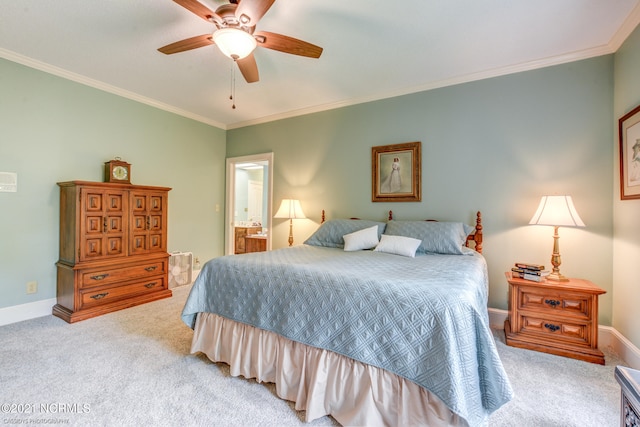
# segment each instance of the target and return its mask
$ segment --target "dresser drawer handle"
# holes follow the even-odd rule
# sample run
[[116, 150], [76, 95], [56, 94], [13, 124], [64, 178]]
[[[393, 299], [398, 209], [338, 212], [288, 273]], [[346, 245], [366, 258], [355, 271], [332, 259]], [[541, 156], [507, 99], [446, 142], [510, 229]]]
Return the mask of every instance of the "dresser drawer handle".
[[99, 275], [91, 276], [90, 278], [94, 280], [102, 280], [109, 276], [109, 274], [103, 274]]
[[98, 300], [103, 298], [107, 296], [108, 295], [108, 291], [107, 293], [102, 293], [94, 295], [89, 298], [91, 298], [95, 300]]
[[146, 284], [144, 286], [149, 289], [155, 286], [157, 284], [154, 282]]
[[153, 271], [158, 268], [156, 267], [158, 266], [149, 266], [151, 267], [146, 267], [145, 270], [149, 272]]
[[560, 329], [560, 326], [548, 323], [545, 323], [544, 327], [554, 332]]
[[561, 305], [561, 301], [555, 300], [546, 299], [545, 302], [545, 303], [550, 305], [555, 308], [557, 306]]

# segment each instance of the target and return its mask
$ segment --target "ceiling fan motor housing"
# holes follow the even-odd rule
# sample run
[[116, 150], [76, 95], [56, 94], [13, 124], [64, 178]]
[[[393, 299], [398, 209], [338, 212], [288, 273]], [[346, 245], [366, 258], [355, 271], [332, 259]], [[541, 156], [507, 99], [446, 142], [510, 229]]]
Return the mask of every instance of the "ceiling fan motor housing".
[[[259, 31], [254, 34], [256, 25], [276, 0], [244, 0], [240, 3], [236, 0], [229, 0], [230, 3], [218, 6], [215, 12], [197, 0], [173, 0], [178, 4], [203, 19], [214, 24], [217, 28], [211, 33], [192, 37], [169, 44], [158, 49], [162, 53], [169, 55], [211, 45], [215, 43], [222, 52], [235, 61], [243, 76], [248, 83], [258, 82], [259, 78], [257, 64], [253, 55], [253, 50], [257, 46], [290, 54], [314, 58], [319, 58], [322, 53], [322, 48], [307, 42], [281, 34], [264, 31]], [[234, 47], [229, 42], [226, 50], [222, 47], [223, 39], [233, 32], [237, 34], [232, 38]]]

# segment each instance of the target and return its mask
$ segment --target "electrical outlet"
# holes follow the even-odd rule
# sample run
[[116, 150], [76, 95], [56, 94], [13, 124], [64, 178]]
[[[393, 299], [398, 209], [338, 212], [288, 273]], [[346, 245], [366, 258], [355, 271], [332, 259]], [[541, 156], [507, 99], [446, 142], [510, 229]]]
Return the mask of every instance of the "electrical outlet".
[[38, 286], [37, 281], [31, 281], [26, 283], [26, 293], [28, 294], [32, 294], [37, 293], [37, 288]]

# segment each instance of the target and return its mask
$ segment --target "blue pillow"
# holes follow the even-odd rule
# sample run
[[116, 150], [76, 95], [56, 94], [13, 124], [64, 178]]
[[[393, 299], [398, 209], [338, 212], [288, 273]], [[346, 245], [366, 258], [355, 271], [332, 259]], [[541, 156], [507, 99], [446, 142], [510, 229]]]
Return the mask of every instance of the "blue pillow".
[[378, 241], [384, 231], [387, 223], [367, 220], [335, 219], [324, 222], [314, 234], [307, 239], [304, 243], [308, 245], [317, 246], [339, 248], [344, 248], [344, 241], [343, 236], [361, 230], [378, 225]]
[[384, 234], [411, 237], [422, 241], [416, 253], [452, 254], [459, 255], [464, 254], [463, 247], [468, 233], [469, 227], [460, 222], [415, 221], [388, 221]]

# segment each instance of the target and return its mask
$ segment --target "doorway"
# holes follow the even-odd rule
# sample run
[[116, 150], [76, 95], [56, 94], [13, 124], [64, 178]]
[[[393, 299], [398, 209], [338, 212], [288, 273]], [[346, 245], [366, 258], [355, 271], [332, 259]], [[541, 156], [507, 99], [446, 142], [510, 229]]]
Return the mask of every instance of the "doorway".
[[236, 228], [242, 228], [261, 233], [266, 236], [266, 250], [271, 250], [272, 200], [273, 166], [273, 153], [226, 158], [226, 201], [225, 224], [225, 255], [237, 253], [236, 242]]

